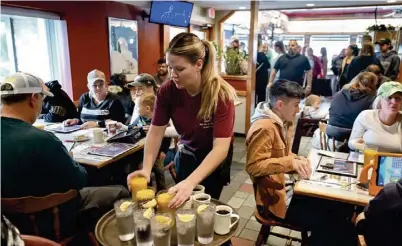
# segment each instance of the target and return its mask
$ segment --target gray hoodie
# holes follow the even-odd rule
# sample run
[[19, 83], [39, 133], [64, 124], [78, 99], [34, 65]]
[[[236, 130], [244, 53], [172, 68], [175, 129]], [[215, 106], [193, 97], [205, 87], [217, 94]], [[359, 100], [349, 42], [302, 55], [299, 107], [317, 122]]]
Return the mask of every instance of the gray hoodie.
[[379, 59], [384, 69], [384, 76], [388, 77], [393, 81], [395, 81], [398, 76], [399, 72], [400, 64], [400, 59], [396, 52], [392, 50], [386, 53], [381, 53], [378, 55], [378, 59]]

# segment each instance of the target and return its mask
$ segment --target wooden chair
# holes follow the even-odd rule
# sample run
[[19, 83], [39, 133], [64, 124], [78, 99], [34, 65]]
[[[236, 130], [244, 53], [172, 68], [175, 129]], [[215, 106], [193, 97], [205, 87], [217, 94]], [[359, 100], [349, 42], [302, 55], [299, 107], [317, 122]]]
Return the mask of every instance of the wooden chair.
[[[78, 196], [78, 191], [72, 189], [64, 193], [57, 193], [51, 194], [47, 196], [41, 197], [36, 197], [28, 196], [30, 197], [12, 198], [2, 198], [1, 201], [2, 208], [4, 213], [9, 214], [19, 214], [24, 215], [28, 217], [33, 229], [35, 236], [40, 236], [39, 228], [35, 218], [35, 214], [47, 210], [51, 210], [53, 217], [53, 231], [56, 241], [62, 245], [66, 245], [74, 239], [75, 235], [65, 238], [62, 237], [60, 226], [59, 206], [73, 199]], [[92, 232], [89, 232], [88, 235], [90, 240], [92, 244], [97, 246], [98, 244]]]
[[21, 237], [25, 244], [25, 246], [61, 246], [60, 244], [45, 238], [40, 237], [36, 236], [28, 235], [21, 235]]
[[[254, 215], [256, 219], [262, 226], [256, 241], [255, 246], [261, 246], [266, 244], [268, 239], [270, 235], [272, 235], [290, 240], [291, 242], [294, 241], [301, 242], [301, 245], [303, 246], [307, 245], [308, 236], [307, 231], [304, 230], [291, 225], [282, 223], [272, 219], [268, 220], [264, 218], [259, 214], [257, 210], [255, 210]], [[278, 226], [286, 228], [291, 230], [300, 231], [301, 233], [302, 238], [301, 240], [298, 238], [277, 233], [271, 231], [271, 227], [275, 227], [273, 226]]]
[[[320, 136], [320, 146], [321, 150], [331, 151], [335, 152], [336, 151], [340, 151], [340, 149], [344, 148], [348, 141], [348, 139], [345, 139], [342, 145], [338, 148], [336, 147], [335, 142], [335, 138], [328, 139], [328, 137], [326, 133], [327, 128], [327, 124], [323, 122], [319, 122]], [[329, 146], [329, 143], [331, 140], [332, 146], [332, 150]]]
[[[358, 235], [358, 246], [367, 246], [365, 240], [364, 236], [362, 235]], [[364, 212], [363, 212], [361, 213], [357, 216], [357, 217], [355, 221], [355, 222], [356, 227], [359, 222], [364, 220], [365, 219]]]
[[319, 124], [320, 120], [313, 119], [303, 118], [303, 113], [302, 113], [300, 118], [297, 120], [294, 138], [293, 139], [292, 149], [292, 153], [298, 154], [301, 140], [302, 137], [313, 137], [313, 134], [315, 130], [319, 127]]

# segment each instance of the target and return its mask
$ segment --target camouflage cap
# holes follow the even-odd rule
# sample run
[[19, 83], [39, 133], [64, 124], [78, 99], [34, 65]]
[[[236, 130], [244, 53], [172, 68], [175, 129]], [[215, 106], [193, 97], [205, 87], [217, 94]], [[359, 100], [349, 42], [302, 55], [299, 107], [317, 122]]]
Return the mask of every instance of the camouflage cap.
[[393, 81], [389, 82], [386, 82], [381, 85], [377, 91], [377, 96], [386, 98], [391, 96], [396, 93], [402, 93], [402, 83]]

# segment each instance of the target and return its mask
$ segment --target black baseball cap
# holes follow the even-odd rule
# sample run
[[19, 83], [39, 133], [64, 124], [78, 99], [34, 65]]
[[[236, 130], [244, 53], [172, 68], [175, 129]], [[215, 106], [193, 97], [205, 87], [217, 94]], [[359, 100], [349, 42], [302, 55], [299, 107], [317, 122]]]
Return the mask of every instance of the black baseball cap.
[[128, 87], [141, 86], [151, 86], [155, 88], [157, 88], [157, 85], [155, 80], [153, 76], [149, 74], [145, 73], [143, 73], [138, 75], [137, 75], [134, 81], [130, 83], [127, 84]]
[[378, 44], [381, 45], [388, 44], [392, 44], [392, 41], [388, 38], [383, 38], [381, 39], [374, 44]]

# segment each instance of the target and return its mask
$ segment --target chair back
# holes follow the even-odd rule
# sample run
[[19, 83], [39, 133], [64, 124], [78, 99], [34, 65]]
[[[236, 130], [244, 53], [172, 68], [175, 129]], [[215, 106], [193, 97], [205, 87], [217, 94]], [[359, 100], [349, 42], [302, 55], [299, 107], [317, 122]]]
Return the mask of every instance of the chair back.
[[64, 193], [55, 193], [42, 197], [35, 197], [31, 196], [18, 198], [2, 198], [1, 203], [3, 212], [9, 214], [17, 214], [26, 215], [33, 226], [33, 230], [36, 236], [40, 235], [38, 226], [35, 218], [35, 214], [43, 211], [51, 209], [53, 216], [53, 231], [56, 239], [59, 243], [62, 239], [60, 228], [59, 206], [75, 198], [78, 194], [77, 190], [72, 189]]
[[[320, 138], [320, 146], [321, 150], [330, 150], [330, 148], [328, 146], [327, 136], [326, 134], [327, 124], [323, 122], [319, 122]], [[336, 150], [335, 149], [335, 142], [334, 138], [332, 138], [333, 142], [332, 151]]]

